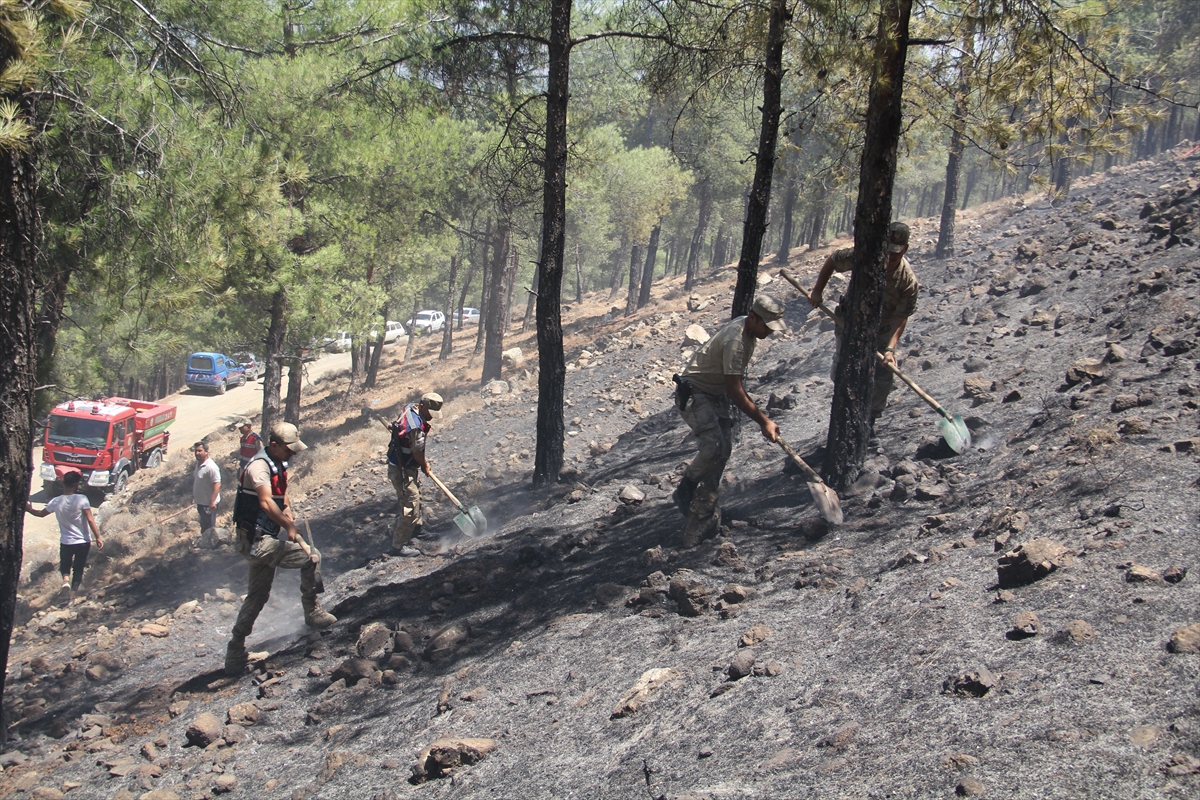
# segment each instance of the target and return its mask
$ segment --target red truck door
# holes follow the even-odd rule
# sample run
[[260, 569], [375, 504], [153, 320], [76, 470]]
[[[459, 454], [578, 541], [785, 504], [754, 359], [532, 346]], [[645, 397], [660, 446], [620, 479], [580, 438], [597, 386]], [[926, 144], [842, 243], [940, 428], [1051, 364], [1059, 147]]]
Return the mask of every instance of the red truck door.
[[113, 430], [113, 442], [114, 466], [119, 459], [132, 460], [133, 456], [132, 444], [133, 444], [132, 420], [121, 420], [114, 423]]

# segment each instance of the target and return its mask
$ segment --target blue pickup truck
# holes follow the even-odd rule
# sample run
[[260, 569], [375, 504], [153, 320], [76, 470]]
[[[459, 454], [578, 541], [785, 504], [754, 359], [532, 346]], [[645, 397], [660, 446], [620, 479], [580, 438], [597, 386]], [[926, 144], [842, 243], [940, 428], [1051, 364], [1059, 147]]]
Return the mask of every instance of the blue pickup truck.
[[220, 353], [210, 352], [198, 352], [190, 355], [187, 362], [186, 385], [192, 389], [212, 389], [218, 394], [224, 394], [228, 386], [244, 386], [247, 382], [244, 369], [236, 360]]

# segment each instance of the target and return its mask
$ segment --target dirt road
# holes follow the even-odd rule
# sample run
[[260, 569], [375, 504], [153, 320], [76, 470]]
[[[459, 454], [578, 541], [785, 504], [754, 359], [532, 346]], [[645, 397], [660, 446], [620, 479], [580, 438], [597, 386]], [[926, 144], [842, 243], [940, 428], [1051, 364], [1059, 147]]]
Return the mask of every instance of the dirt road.
[[[256, 414], [262, 408], [262, 384], [250, 381], [246, 386], [229, 389], [224, 396], [183, 390], [162, 400], [178, 408], [177, 421], [170, 428], [169, 458], [161, 468], [178, 470], [182, 460], [192, 460], [188, 449], [191, 444], [236, 420], [239, 416]], [[42, 518], [26, 515], [24, 533], [24, 557], [22, 573], [26, 575], [44, 561], [57, 559], [58, 541], [57, 523], [53, 516]], [[349, 369], [351, 361], [350, 353], [326, 355], [306, 365], [309, 379], [316, 379]], [[31, 482], [31, 501], [39, 506], [49, 499], [43, 492], [38, 474], [42, 450], [40, 446], [33, 451], [33, 474]]]

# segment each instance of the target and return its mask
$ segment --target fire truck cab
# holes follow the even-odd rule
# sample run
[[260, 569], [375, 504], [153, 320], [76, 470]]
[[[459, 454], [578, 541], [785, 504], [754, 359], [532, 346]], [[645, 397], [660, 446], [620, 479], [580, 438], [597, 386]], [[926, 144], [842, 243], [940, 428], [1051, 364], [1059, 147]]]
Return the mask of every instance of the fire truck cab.
[[166, 455], [169, 439], [168, 427], [176, 419], [176, 406], [157, 403], [114, 397], [95, 400], [75, 400], [60, 404], [51, 411], [47, 422], [43, 444], [43, 460], [39, 473], [47, 494], [52, 496], [60, 492], [62, 477], [68, 470], [82, 473], [82, 487], [105, 493], [119, 492], [124, 488], [128, 477], [140, 468], [158, 466]]

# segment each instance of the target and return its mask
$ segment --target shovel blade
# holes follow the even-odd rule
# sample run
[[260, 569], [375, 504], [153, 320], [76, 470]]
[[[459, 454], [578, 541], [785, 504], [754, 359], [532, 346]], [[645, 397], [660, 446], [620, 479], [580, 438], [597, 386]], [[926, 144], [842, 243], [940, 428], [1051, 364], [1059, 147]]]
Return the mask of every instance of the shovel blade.
[[822, 482], [808, 482], [807, 484], [815, 505], [824, 519], [832, 525], [841, 525], [844, 519], [838, 496], [830, 487]]
[[954, 452], [961, 454], [971, 447], [972, 443], [971, 433], [960, 415], [956, 414], [949, 418], [939, 418], [938, 426], [946, 442]]
[[487, 531], [488, 523], [481, 510], [478, 506], [472, 506], [467, 509], [467, 513], [471, 521], [474, 525], [477, 531], [477, 535], [481, 536]]
[[478, 530], [474, 522], [465, 514], [459, 513], [452, 519], [463, 534], [469, 537], [476, 538], [479, 534]]

